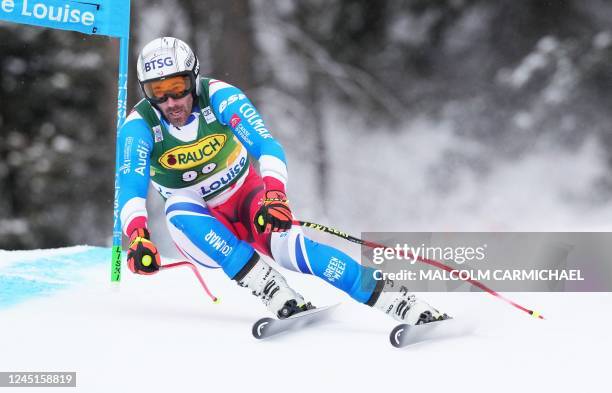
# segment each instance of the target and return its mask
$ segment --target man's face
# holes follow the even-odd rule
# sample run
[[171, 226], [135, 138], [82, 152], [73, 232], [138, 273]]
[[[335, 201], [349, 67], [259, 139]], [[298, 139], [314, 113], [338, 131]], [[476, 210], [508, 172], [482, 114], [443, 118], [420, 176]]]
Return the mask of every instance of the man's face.
[[191, 112], [193, 104], [193, 96], [190, 94], [180, 99], [176, 99], [169, 97], [165, 102], [157, 104], [157, 105], [169, 122], [176, 127], [180, 127], [184, 126]]

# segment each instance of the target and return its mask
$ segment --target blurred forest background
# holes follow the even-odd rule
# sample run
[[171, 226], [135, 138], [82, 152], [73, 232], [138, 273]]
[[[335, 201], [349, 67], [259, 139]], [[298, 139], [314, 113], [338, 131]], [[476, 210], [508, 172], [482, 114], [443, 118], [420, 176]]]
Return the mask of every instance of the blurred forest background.
[[[139, 48], [157, 36], [172, 35], [187, 41], [199, 55], [202, 73], [240, 86], [252, 99], [287, 152], [290, 173], [289, 194], [298, 218], [319, 221], [349, 231], [490, 230], [608, 230], [612, 225], [612, 129], [612, 2], [601, 0], [328, 0], [132, 0], [132, 21], [129, 108], [141, 98], [134, 67]], [[0, 22], [0, 249], [27, 249], [80, 244], [109, 245], [112, 229], [112, 215], [118, 44], [114, 40]], [[159, 208], [162, 199], [155, 196], [150, 203]]]

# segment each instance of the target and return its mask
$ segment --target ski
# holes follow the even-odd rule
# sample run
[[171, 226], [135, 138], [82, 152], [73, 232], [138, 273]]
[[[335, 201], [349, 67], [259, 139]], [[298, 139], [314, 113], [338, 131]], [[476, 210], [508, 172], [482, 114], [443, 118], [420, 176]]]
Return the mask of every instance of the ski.
[[392, 345], [397, 348], [401, 348], [426, 341], [459, 336], [467, 333], [467, 326], [463, 325], [456, 320], [451, 318], [451, 319], [442, 320], [419, 325], [415, 325], [401, 324], [396, 326], [390, 333], [389, 338]]
[[340, 304], [335, 304], [333, 305], [320, 307], [298, 313], [285, 319], [278, 319], [266, 317], [255, 322], [252, 328], [252, 334], [257, 339], [264, 339], [277, 334], [287, 331], [301, 328], [324, 319], [329, 316], [332, 310]]

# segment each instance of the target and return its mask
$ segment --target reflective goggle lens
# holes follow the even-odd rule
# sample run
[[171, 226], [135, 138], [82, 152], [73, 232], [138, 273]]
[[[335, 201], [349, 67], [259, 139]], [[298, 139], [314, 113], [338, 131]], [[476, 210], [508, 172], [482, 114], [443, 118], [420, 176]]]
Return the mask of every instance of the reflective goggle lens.
[[192, 83], [191, 78], [187, 75], [178, 75], [180, 76], [175, 76], [165, 79], [146, 82], [143, 85], [146, 96], [151, 100], [157, 103], [161, 103], [167, 101], [168, 97], [176, 99], [182, 98], [188, 95], [192, 90]]

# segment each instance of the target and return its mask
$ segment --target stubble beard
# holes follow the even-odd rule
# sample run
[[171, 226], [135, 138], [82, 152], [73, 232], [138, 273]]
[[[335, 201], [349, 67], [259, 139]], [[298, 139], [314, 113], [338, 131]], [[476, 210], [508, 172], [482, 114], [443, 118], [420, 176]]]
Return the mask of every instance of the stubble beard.
[[191, 111], [186, 104], [175, 105], [167, 108], [164, 114], [170, 123], [176, 127], [180, 127], [184, 126], [188, 118]]

